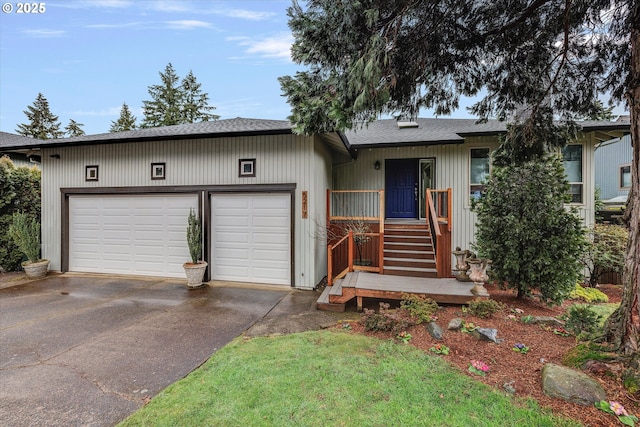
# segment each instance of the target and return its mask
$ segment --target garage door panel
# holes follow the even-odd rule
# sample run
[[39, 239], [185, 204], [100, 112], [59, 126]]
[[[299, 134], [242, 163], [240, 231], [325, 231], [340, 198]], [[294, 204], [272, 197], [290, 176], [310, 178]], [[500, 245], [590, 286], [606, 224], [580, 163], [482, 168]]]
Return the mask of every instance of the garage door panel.
[[197, 208], [198, 200], [196, 195], [133, 195], [127, 196], [105, 195], [94, 196], [71, 196], [69, 204], [69, 270], [74, 271], [147, 275], [165, 277], [184, 277], [182, 263], [190, 259], [186, 238], [187, 219], [190, 208]]
[[290, 194], [233, 194], [212, 196], [211, 204], [212, 210], [211, 215], [212, 233], [211, 239], [212, 251], [211, 270], [213, 279], [275, 284], [291, 284], [291, 253], [290, 249], [291, 231]]

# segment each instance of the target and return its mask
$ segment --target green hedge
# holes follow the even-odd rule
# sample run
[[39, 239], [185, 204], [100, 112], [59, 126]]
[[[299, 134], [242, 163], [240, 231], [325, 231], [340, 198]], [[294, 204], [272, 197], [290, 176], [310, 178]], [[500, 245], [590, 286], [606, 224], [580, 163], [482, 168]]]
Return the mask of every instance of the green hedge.
[[0, 231], [0, 266], [6, 271], [14, 271], [19, 269], [24, 256], [14, 243], [8, 233], [9, 227], [12, 222], [12, 215], [16, 212], [23, 212], [35, 216], [40, 222], [41, 201], [40, 194], [41, 172], [37, 167], [15, 166], [7, 156], [2, 156], [0, 160]]

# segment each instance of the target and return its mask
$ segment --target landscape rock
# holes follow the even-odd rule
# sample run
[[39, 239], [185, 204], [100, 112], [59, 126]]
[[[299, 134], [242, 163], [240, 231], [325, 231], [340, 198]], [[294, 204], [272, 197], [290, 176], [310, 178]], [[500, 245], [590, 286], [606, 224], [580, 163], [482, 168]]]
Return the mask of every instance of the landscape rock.
[[474, 334], [478, 339], [492, 342], [496, 343], [500, 343], [505, 340], [497, 338], [497, 329], [493, 328], [475, 328]]
[[565, 367], [549, 363], [544, 366], [542, 373], [542, 378], [543, 392], [548, 396], [561, 399], [586, 406], [590, 406], [602, 400], [606, 400], [606, 393], [599, 383], [584, 373]]
[[448, 330], [460, 330], [462, 326], [463, 322], [463, 319], [457, 318], [455, 318], [451, 320], [448, 325]]
[[564, 327], [565, 323], [562, 321], [554, 317], [546, 316], [535, 316], [528, 322], [531, 324], [536, 324], [543, 325], [551, 327]]
[[443, 331], [441, 327], [435, 322], [429, 322], [426, 327], [429, 333], [434, 339], [438, 340], [442, 340], [443, 338]]

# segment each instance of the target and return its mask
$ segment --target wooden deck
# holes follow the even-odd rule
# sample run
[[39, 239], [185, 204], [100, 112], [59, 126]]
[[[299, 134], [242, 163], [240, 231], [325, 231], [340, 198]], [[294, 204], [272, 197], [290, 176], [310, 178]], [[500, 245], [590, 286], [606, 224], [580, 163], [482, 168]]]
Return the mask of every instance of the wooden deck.
[[362, 298], [370, 298], [400, 300], [405, 293], [424, 295], [441, 304], [467, 304], [472, 300], [489, 298], [489, 293], [484, 293], [476, 295], [471, 292], [473, 282], [460, 282], [453, 278], [427, 278], [384, 275], [368, 272], [356, 271], [339, 280], [332, 286], [326, 288], [317, 302], [318, 310], [337, 311], [344, 311], [346, 303], [356, 297], [358, 311], [362, 310]]

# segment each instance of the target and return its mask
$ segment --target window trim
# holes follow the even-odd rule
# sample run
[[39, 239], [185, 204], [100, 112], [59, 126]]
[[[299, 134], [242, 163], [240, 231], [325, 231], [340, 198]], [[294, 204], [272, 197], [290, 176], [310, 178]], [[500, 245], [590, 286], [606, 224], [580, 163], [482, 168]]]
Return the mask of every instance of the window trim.
[[470, 206], [474, 198], [472, 197], [471, 188], [473, 186], [477, 186], [482, 185], [484, 188], [485, 184], [479, 183], [471, 183], [471, 170], [472, 150], [488, 150], [488, 154], [489, 174], [491, 173], [492, 165], [491, 158], [492, 148], [489, 146], [482, 145], [478, 146], [469, 147], [468, 151], [467, 162], [467, 186], [466, 197]]
[[[585, 147], [583, 143], [577, 142], [579, 143], [569, 143], [565, 145], [565, 148], [572, 146], [581, 146], [581, 160], [580, 158], [581, 166], [581, 181], [569, 181], [565, 170], [565, 177], [570, 185], [580, 185], [582, 189], [581, 190], [581, 200], [578, 202], [571, 201], [567, 204], [575, 206], [583, 206], [586, 204], [585, 199]], [[563, 167], [565, 162], [563, 150], [561, 150], [561, 154], [563, 157]]]
[[631, 178], [631, 163], [626, 163], [628, 164], [623, 164], [619, 165], [618, 172], [619, 170], [618, 177], [618, 188], [621, 190], [630, 190], [631, 186], [631, 185], [627, 186], [623, 186], [623, 174], [622, 169], [625, 168], [629, 168], [629, 175]]

